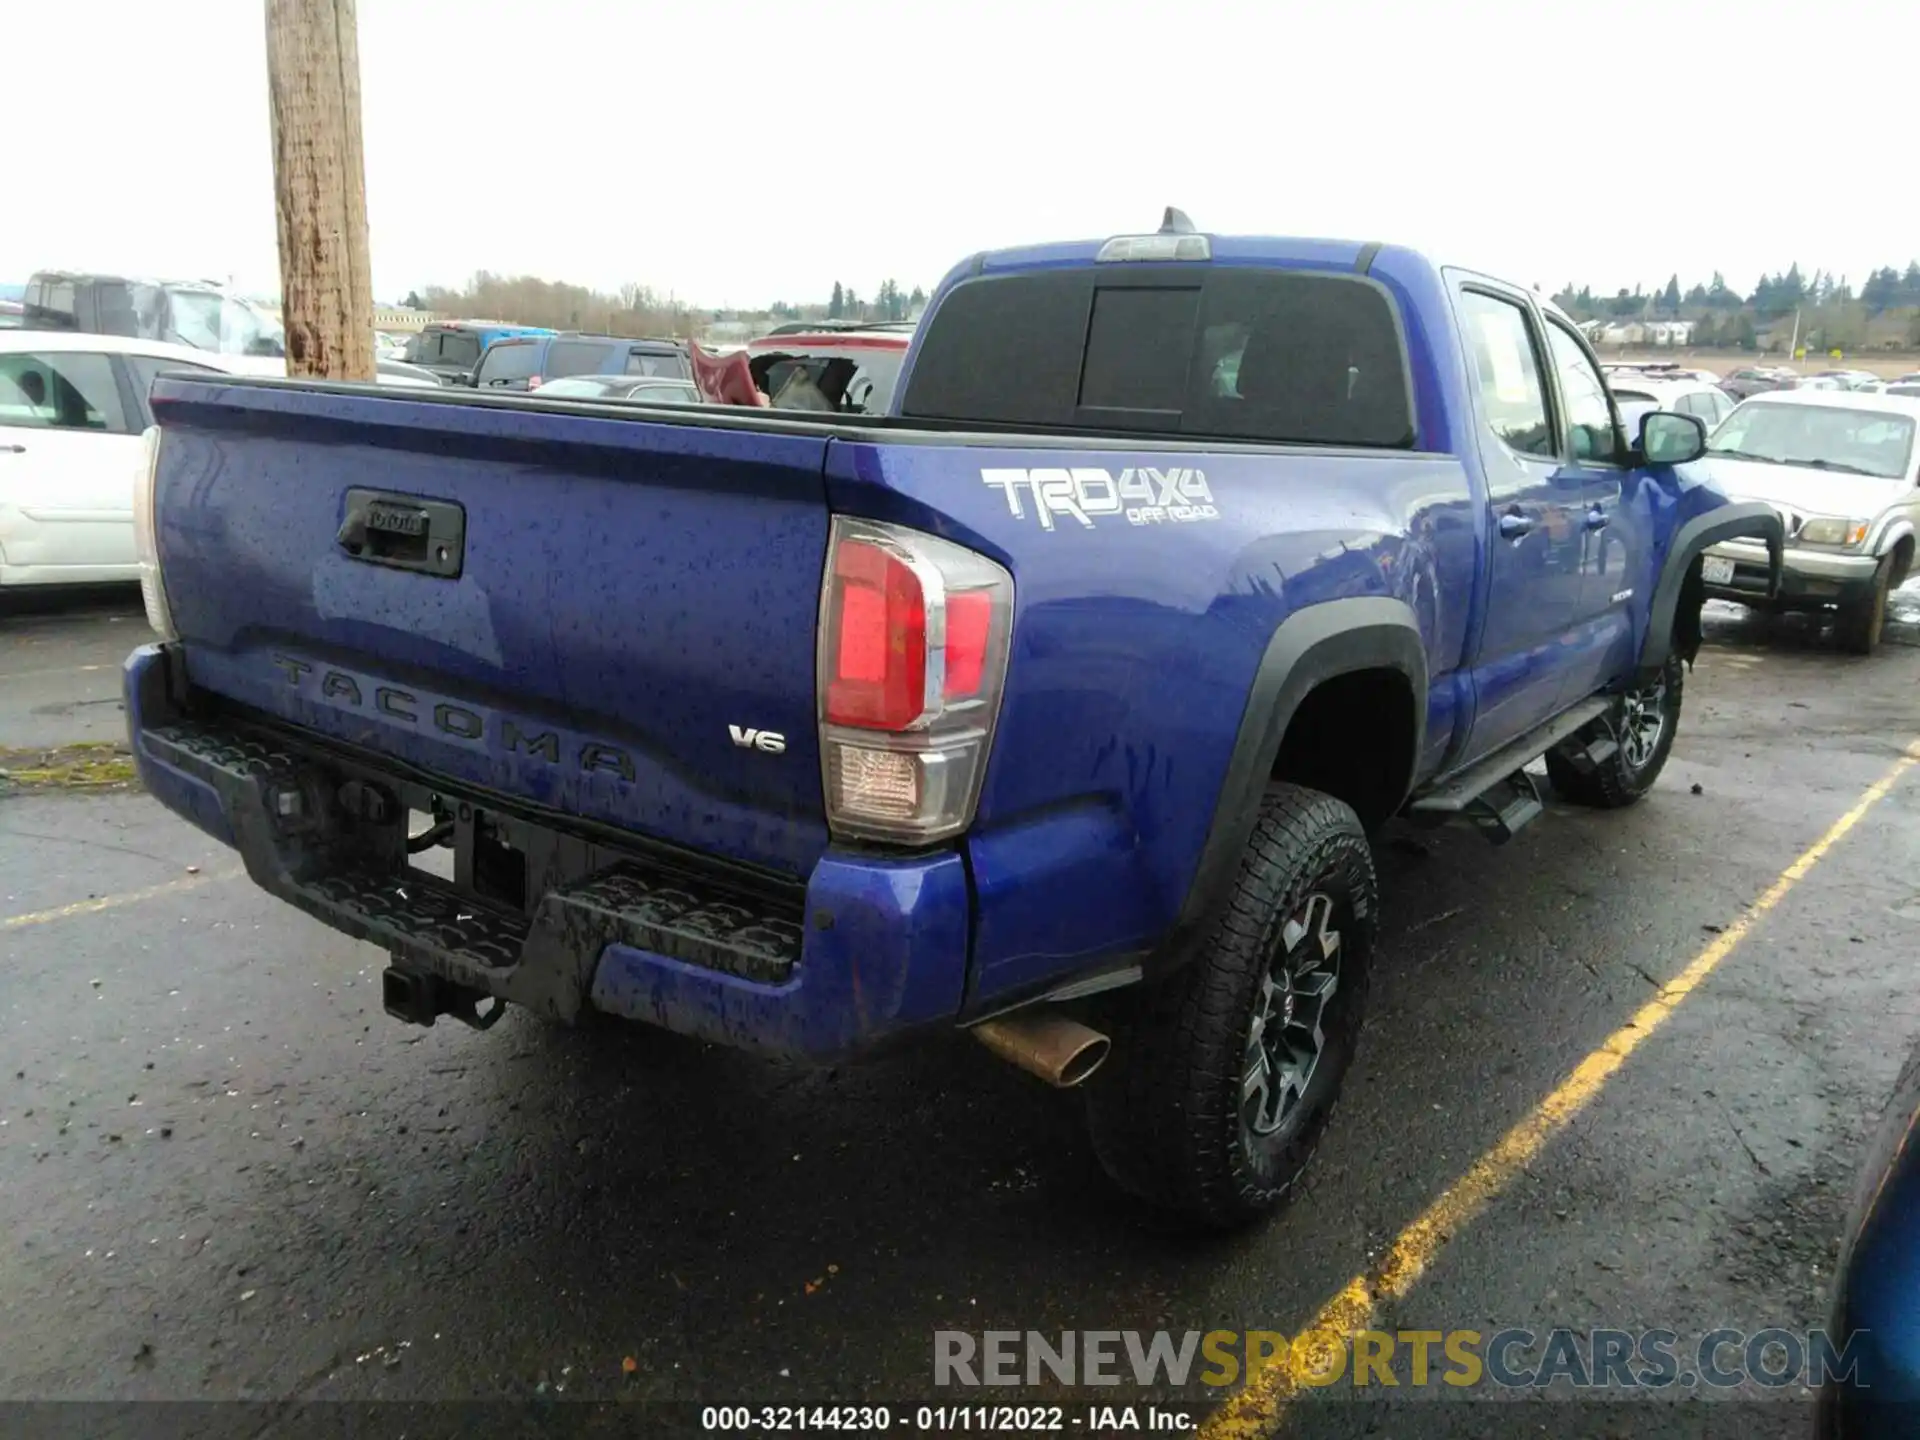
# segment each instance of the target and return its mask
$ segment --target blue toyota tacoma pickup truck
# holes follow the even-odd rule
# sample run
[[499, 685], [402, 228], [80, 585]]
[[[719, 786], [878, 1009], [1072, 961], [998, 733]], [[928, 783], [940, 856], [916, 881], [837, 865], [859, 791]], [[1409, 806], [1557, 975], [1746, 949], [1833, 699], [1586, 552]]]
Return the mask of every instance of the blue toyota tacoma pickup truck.
[[1573, 803], [1620, 807], [1649, 788], [1670, 751], [1698, 629], [1701, 549], [1733, 535], [1783, 543], [1772, 508], [1731, 503], [1687, 473], [1704, 440], [1694, 418], [1655, 413], [1624, 434], [1591, 352], [1566, 320], [1528, 291], [1391, 246], [1204, 235], [1171, 210], [1160, 232], [974, 255], [938, 287], [886, 417], [655, 408], [214, 377], [160, 379], [136, 510], [149, 614], [162, 639], [130, 656], [124, 681], [139, 772], [152, 795], [241, 852], [255, 882], [331, 926], [390, 951], [385, 1008], [406, 1021], [489, 1023], [510, 1002], [568, 1022], [591, 1010], [786, 1057], [836, 1058], [959, 1026], [1054, 1084], [1084, 1084], [1097, 1151], [1124, 1187], [1207, 1226], [1243, 1223], [1280, 1201], [1310, 1158], [1351, 1063], [1368, 987], [1379, 902], [1368, 838], [1391, 817], [1473, 820], [1501, 839], [1539, 812], [1530, 761]]

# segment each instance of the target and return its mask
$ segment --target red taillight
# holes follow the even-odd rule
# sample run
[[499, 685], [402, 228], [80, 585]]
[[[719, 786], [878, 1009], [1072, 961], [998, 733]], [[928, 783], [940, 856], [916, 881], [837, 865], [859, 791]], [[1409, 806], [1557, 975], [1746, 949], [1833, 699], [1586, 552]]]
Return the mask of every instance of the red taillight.
[[873, 543], [851, 539], [836, 547], [829, 615], [831, 669], [828, 677], [826, 708], [829, 723], [889, 731], [907, 730], [925, 711], [927, 647], [924, 598], [918, 578], [906, 563]]
[[922, 844], [961, 833], [973, 823], [1007, 671], [1013, 616], [1013, 584], [1004, 566], [946, 539], [881, 522], [836, 515], [831, 524], [817, 657], [824, 789], [828, 822], [835, 837]]
[[971, 697], [980, 690], [984, 673], [993, 612], [992, 595], [985, 590], [951, 595], [947, 599], [946, 666], [944, 697], [950, 701]]

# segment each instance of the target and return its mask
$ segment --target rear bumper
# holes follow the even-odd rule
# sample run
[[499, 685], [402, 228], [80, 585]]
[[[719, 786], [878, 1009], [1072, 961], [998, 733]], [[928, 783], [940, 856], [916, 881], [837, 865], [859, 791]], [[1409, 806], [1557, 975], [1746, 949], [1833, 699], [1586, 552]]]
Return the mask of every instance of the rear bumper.
[[[1788, 546], [1783, 552], [1783, 565], [1777, 602], [1787, 604], [1845, 604], [1871, 591], [1878, 563], [1876, 556], [1827, 552]], [[1704, 588], [1709, 596], [1740, 601], [1759, 601], [1767, 599], [1769, 557], [1764, 545], [1736, 539], [1711, 546], [1704, 552], [1707, 556], [1734, 560], [1735, 570], [1731, 584], [1709, 584]]]
[[[397, 964], [570, 1021], [587, 1007], [719, 1043], [796, 1058], [829, 1059], [853, 1055], [913, 1029], [952, 1021], [962, 1006], [968, 954], [969, 896], [963, 862], [951, 852], [895, 860], [828, 851], [802, 887], [709, 871], [696, 856], [620, 850], [555, 835], [556, 853], [592, 855], [587, 869], [516, 906], [488, 902], [406, 865], [406, 809], [422, 789], [417, 777], [384, 771], [291, 734], [184, 714], [175, 650], [149, 644], [128, 657], [124, 679], [131, 741], [142, 782], [161, 803], [240, 852], [253, 881], [336, 929], [389, 950]], [[389, 797], [378, 825], [346, 812], [342, 787], [357, 781]]]

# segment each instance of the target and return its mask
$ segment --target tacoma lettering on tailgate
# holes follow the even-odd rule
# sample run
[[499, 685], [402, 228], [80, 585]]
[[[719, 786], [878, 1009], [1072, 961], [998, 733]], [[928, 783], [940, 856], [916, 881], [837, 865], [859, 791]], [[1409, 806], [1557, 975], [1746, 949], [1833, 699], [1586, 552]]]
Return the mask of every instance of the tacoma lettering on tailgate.
[[281, 654], [268, 657], [294, 687], [337, 708], [376, 713], [386, 719], [514, 755], [540, 759], [548, 765], [611, 774], [630, 782], [636, 777], [630, 752], [620, 746], [457, 704]]

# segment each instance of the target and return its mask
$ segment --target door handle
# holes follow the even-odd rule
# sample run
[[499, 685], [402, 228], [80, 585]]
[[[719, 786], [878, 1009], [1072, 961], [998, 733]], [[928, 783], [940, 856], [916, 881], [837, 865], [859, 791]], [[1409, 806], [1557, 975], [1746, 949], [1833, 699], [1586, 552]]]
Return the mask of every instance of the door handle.
[[1536, 520], [1531, 516], [1524, 514], [1517, 510], [1512, 510], [1501, 515], [1498, 521], [1498, 532], [1502, 538], [1517, 539], [1529, 534], [1536, 527]]
[[21, 454], [25, 453], [26, 449], [25, 445], [15, 444], [5, 444], [0, 446], [0, 454], [10, 453], [15, 454]]
[[1585, 528], [1590, 531], [1606, 528], [1611, 516], [1603, 508], [1596, 506], [1588, 512], [1585, 518]]

